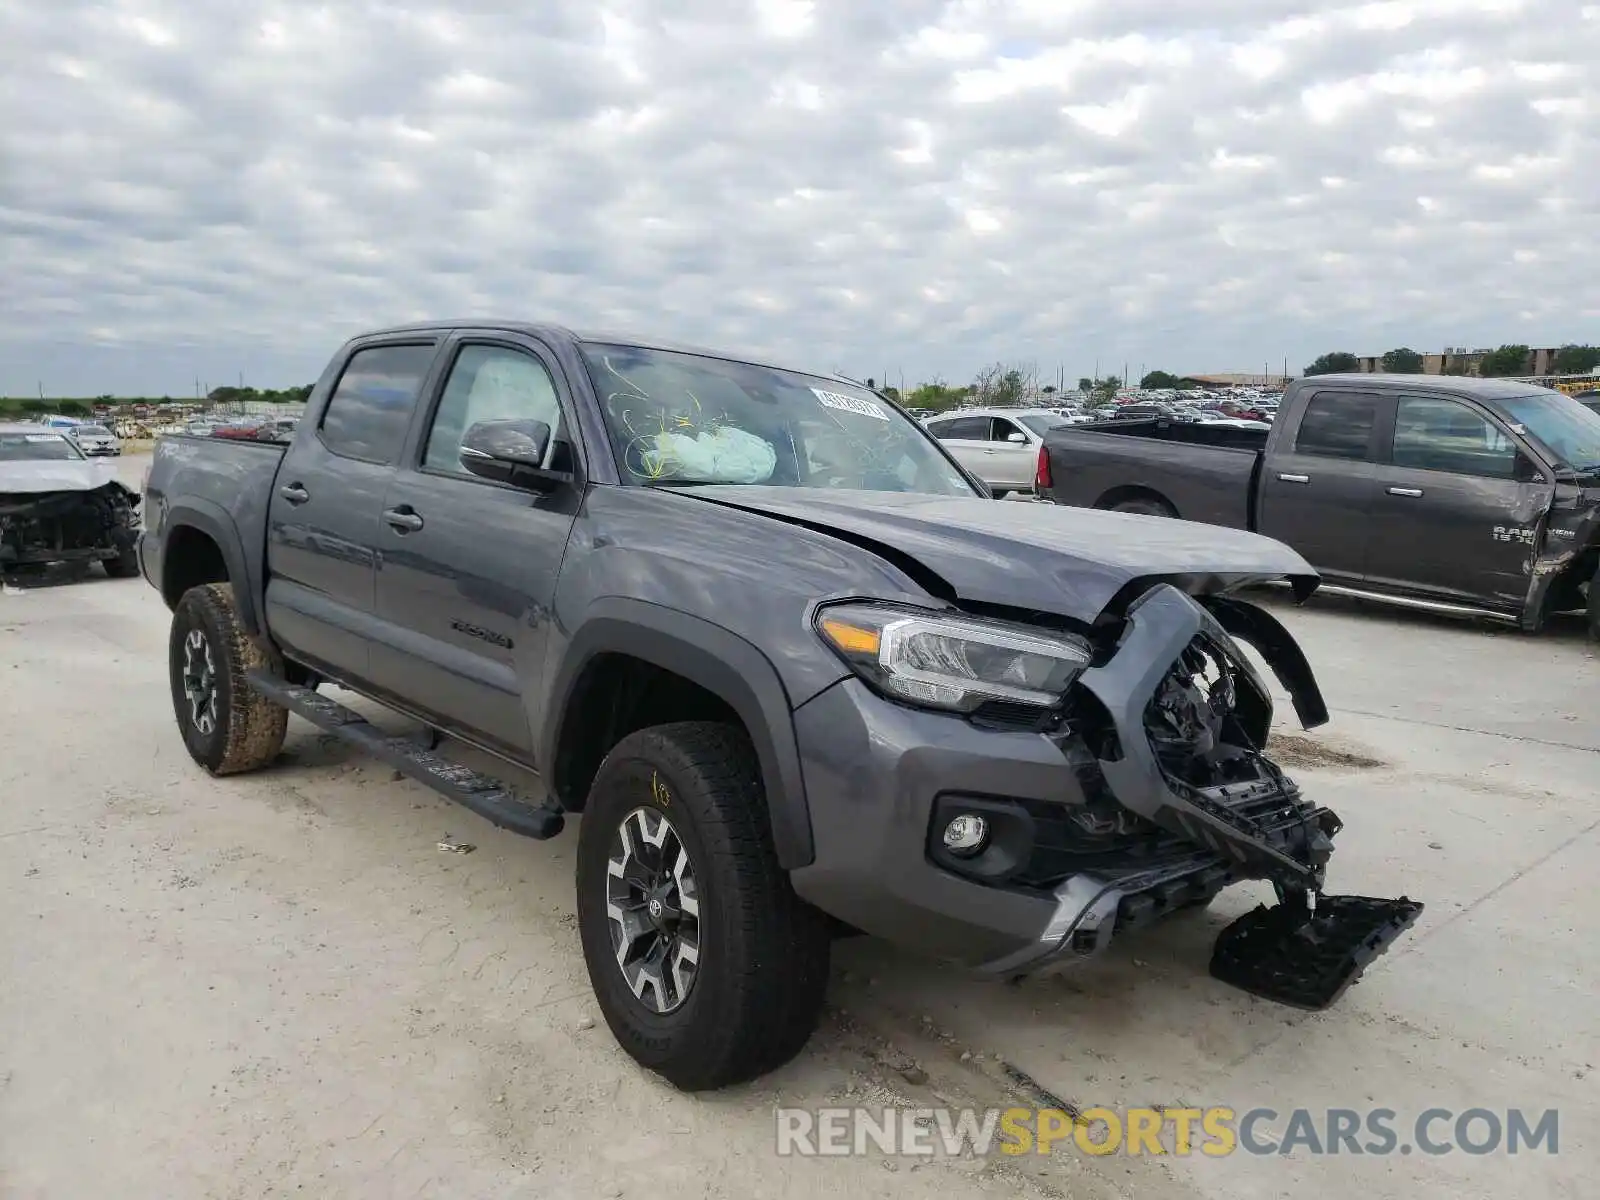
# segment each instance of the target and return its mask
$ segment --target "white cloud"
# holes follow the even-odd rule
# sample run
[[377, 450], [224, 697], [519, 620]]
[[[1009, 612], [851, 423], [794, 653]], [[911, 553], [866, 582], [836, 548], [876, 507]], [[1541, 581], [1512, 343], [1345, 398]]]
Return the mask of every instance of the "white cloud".
[[768, 353], [799, 365], [960, 379], [984, 362], [1021, 357], [1087, 374], [1096, 358], [1211, 371], [1325, 351], [1497, 340], [1525, 312], [1548, 325], [1516, 336], [1577, 339], [1591, 286], [1582, 254], [1600, 210], [1588, 180], [1600, 155], [1600, 91], [1586, 37], [1600, 10], [1562, 0], [898, 0], [543, 0], [386, 0], [381, 6], [274, 0], [243, 21], [230, 7], [161, 0], [58, 0], [0, 8], [7, 86], [28, 108], [0, 126], [1, 392], [189, 391], [194, 376], [302, 383], [350, 331], [417, 316], [486, 313], [638, 330]]

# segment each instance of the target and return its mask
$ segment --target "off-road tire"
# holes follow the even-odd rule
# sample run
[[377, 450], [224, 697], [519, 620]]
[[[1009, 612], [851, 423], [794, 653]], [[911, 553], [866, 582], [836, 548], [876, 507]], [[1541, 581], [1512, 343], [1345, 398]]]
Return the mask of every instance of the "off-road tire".
[[[765, 799], [755, 755], [743, 730], [714, 722], [685, 722], [646, 728], [621, 740], [600, 766], [583, 811], [577, 855], [577, 914], [585, 960], [600, 1010], [617, 1041], [635, 1060], [684, 1091], [708, 1090], [750, 1080], [784, 1064], [802, 1049], [816, 1026], [828, 979], [830, 932], [826, 917], [796, 896], [773, 848]], [[659, 1013], [636, 997], [617, 962], [607, 912], [607, 870], [614, 838], [629, 814], [642, 807], [666, 815], [689, 855], [698, 887], [700, 957], [693, 982], [675, 1011]]]
[[102, 560], [105, 572], [108, 577], [115, 579], [133, 578], [140, 574], [140, 568], [136, 546], [130, 545], [122, 550], [117, 558]]
[[1153, 497], [1132, 497], [1110, 507], [1112, 511], [1173, 518], [1177, 516], [1176, 511], [1163, 500]]
[[[192, 588], [181, 598], [173, 614], [169, 643], [169, 672], [174, 712], [187, 749], [196, 762], [214, 775], [223, 776], [255, 770], [271, 762], [278, 755], [285, 737], [288, 711], [253, 692], [245, 682], [245, 672], [253, 668], [281, 669], [276, 654], [263, 647], [240, 626], [231, 585], [213, 583]], [[215, 719], [209, 732], [196, 727], [184, 681], [186, 643], [197, 630], [209, 645], [215, 667]]]

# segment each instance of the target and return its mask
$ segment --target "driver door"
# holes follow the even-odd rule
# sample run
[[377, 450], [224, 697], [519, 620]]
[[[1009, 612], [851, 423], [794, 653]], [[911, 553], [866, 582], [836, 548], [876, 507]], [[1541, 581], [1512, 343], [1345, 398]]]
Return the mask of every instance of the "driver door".
[[381, 514], [376, 595], [380, 634], [371, 652], [374, 681], [438, 724], [525, 762], [533, 762], [529, 704], [538, 693], [559, 568], [582, 494], [580, 486], [539, 494], [472, 475], [460, 465], [461, 438], [474, 423], [501, 417], [544, 421], [553, 431], [546, 464], [575, 462], [564, 375], [552, 355], [531, 339], [462, 336], [446, 349], [452, 360], [436, 403], [393, 476]]

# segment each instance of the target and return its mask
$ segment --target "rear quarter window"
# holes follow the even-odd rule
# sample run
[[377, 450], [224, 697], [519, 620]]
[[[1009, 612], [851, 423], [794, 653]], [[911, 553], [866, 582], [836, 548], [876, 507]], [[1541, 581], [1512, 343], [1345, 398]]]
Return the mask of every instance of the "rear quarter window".
[[1294, 444], [1295, 453], [1306, 455], [1359, 460], [1368, 459], [1377, 413], [1378, 397], [1370, 393], [1344, 392], [1319, 392], [1311, 397], [1303, 414]]
[[436, 349], [432, 344], [371, 346], [358, 351], [350, 358], [326, 407], [319, 430], [323, 442], [334, 454], [369, 462], [391, 464], [398, 460], [410, 421]]

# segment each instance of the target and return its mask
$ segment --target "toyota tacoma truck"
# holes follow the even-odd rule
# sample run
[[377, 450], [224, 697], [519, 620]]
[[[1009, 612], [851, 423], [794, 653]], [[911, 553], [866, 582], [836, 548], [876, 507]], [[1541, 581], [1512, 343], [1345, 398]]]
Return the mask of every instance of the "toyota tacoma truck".
[[1271, 431], [1232, 430], [1157, 420], [1061, 428], [1051, 432], [1039, 453], [1036, 497], [1062, 504], [1154, 515], [1252, 530], [1283, 541], [1301, 552], [1325, 580], [1322, 588], [1388, 603], [1493, 618], [1538, 631], [1552, 612], [1586, 609], [1592, 634], [1600, 638], [1600, 415], [1558, 391], [1516, 382], [1468, 378], [1362, 375], [1315, 376], [1291, 383]]
[[[586, 967], [609, 1029], [637, 1061], [685, 1090], [716, 1087], [764, 1073], [797, 1053], [817, 1022], [834, 937], [869, 933], [1003, 980], [1063, 970], [1141, 927], [1244, 880], [1270, 880], [1278, 898], [1231, 925], [1213, 947], [1212, 974], [1261, 996], [1314, 1009], [1330, 1003], [1418, 914], [1417, 902], [1326, 895], [1323, 884], [1340, 818], [1308, 797], [1265, 755], [1275, 695], [1241, 645], [1254, 645], [1308, 727], [1328, 716], [1308, 662], [1283, 626], [1236, 591], [1277, 578], [1309, 596], [1318, 578], [1299, 554], [1265, 537], [1132, 515], [999, 503], [900, 407], [855, 383], [658, 342], [514, 323], [409, 325], [354, 338], [328, 364], [288, 445], [173, 435], [159, 442], [148, 478], [141, 570], [171, 608], [170, 687], [178, 728], [193, 760], [217, 776], [267, 767], [281, 748], [291, 712], [371, 753], [505, 829], [546, 839], [579, 813], [575, 904]], [[533, 774], [519, 792], [439, 751], [463, 743]], [[423, 732], [389, 733], [332, 694], [331, 686], [411, 719]]]

